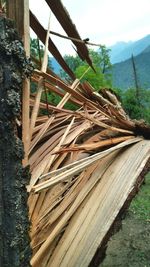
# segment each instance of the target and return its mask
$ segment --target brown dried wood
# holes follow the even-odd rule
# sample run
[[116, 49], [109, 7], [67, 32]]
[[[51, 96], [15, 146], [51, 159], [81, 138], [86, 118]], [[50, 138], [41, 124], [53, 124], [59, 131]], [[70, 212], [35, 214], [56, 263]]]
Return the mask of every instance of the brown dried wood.
[[[27, 188], [29, 193], [28, 203], [29, 207], [29, 214], [32, 224], [30, 232], [33, 255], [31, 262], [32, 267], [42, 266], [47, 267], [76, 267], [80, 266], [85, 267], [89, 266], [98, 248], [106, 237], [113, 222], [133, 189], [140, 174], [149, 158], [150, 152], [150, 141], [145, 139], [145, 132], [149, 133], [149, 126], [139, 125], [128, 117], [116, 96], [111, 90], [105, 89], [98, 93], [94, 92], [94, 88], [86, 82], [82, 84], [67, 66], [48, 35], [48, 28], [46, 52], [48, 47], [74, 81], [72, 84], [65, 82], [50, 70], [48, 70], [46, 60], [41, 70], [36, 69], [33, 74], [32, 79], [38, 86], [41, 90], [37, 102], [36, 93], [30, 95], [30, 115], [34, 113], [36, 107], [35, 117], [31, 116], [31, 139], [29, 151], [29, 161], [31, 173], [31, 179]], [[51, 116], [43, 115], [47, 108], [47, 104], [41, 99], [42, 88], [41, 84], [45, 86], [46, 92], [52, 92], [62, 98], [56, 106], [49, 101], [48, 108]], [[46, 31], [30, 11], [31, 25], [36, 32], [40, 40], [45, 41]], [[74, 41], [77, 47], [91, 65], [85, 44]], [[65, 105], [71, 101], [75, 104], [75, 111], [70, 110]], [[55, 12], [56, 16], [60, 16], [53, 4], [53, 0], [47, 2]], [[69, 20], [66, 12], [63, 8], [63, 16]], [[74, 31], [73, 38], [81, 39]], [[41, 65], [35, 59], [37, 67]], [[140, 136], [136, 133], [139, 128]], [[61, 6], [60, 1], [56, 1]]]
[[[122, 156], [122, 160], [120, 159], [120, 165], [123, 161], [124, 155], [124, 150], [130, 151], [128, 155], [131, 154], [132, 146], [136, 147], [135, 143], [139, 143], [139, 148], [143, 138], [136, 137], [135, 130], [136, 126], [125, 114], [117, 98], [113, 95], [111, 91], [106, 91], [105, 95], [109, 97], [109, 101], [102, 95], [96, 95], [97, 99], [101, 99], [109, 105], [101, 107], [101, 104], [96, 104], [86, 97], [82, 95], [82, 90], [74, 92], [71, 87], [60, 81], [59, 88], [65, 89], [67, 93], [56, 109], [50, 104], [51, 110], [55, 111], [51, 118], [41, 117], [37, 118], [38, 127], [34, 137], [39, 136], [33, 148], [30, 160], [32, 175], [30, 186], [27, 188], [30, 192], [29, 203], [31, 220], [33, 220], [33, 224], [31, 236], [32, 237], [33, 257], [31, 263], [35, 267], [43, 264], [44, 267], [53, 266], [78, 266], [82, 261], [83, 266], [88, 266], [93, 257], [98, 245], [92, 246], [92, 253], [84, 259], [77, 249], [78, 243], [82, 234], [82, 229], [80, 235], [75, 236], [77, 242], [70, 244], [72, 237], [72, 227], [76, 227], [76, 218], [80, 216], [84, 218], [84, 229], [83, 234], [89, 232], [90, 237], [93, 233], [89, 223], [92, 217], [88, 219], [86, 210], [85, 208], [85, 215], [81, 207], [83, 202], [86, 207], [93, 207], [93, 204], [96, 200], [96, 206], [91, 215], [96, 220], [94, 224], [97, 229], [99, 229], [97, 224], [101, 214], [100, 201], [97, 196], [102, 197], [97, 187], [106, 171], [109, 173], [109, 167], [112, 163], [114, 170], [116, 162]], [[81, 109], [74, 112], [68, 111], [62, 108], [72, 94], [75, 99], [84, 99], [85, 106], [81, 104]], [[143, 167], [148, 159], [149, 145], [149, 141], [147, 141], [144, 146], [143, 154], [139, 157], [139, 162]], [[122, 179], [125, 179], [126, 173], [123, 168], [119, 171], [116, 165], [116, 173], [120, 171], [120, 176], [116, 176], [118, 184], [121, 188]], [[36, 71], [36, 74], [44, 76], [46, 79], [54, 82], [59, 81], [59, 78]], [[51, 122], [45, 129], [41, 137], [39, 134], [47, 120]], [[117, 116], [112, 118], [108, 112], [109, 106]], [[133, 175], [132, 183], [140, 173], [141, 167], [135, 175]], [[79, 249], [88, 252], [88, 247], [85, 244]], [[97, 234], [97, 238], [104, 237], [109, 229], [105, 229], [104, 236]], [[73, 250], [78, 251], [73, 257], [73, 263], [71, 263], [72, 253]], [[69, 243], [68, 254], [65, 253], [68, 241]], [[126, 182], [130, 189], [131, 180], [129, 184], [126, 177]], [[128, 169], [129, 160], [124, 169]], [[113, 224], [113, 220], [109, 220], [109, 225]], [[90, 90], [90, 95], [95, 93]], [[94, 198], [94, 192], [98, 191]], [[106, 202], [104, 197], [102, 203]], [[83, 159], [79, 159], [83, 154]], [[143, 155], [148, 155], [144, 159]], [[96, 148], [96, 154], [93, 152]], [[93, 154], [90, 157], [88, 153]], [[121, 208], [116, 206], [117, 210]], [[89, 172], [89, 177], [86, 173]], [[98, 212], [96, 207], [99, 207]], [[63, 241], [65, 237], [65, 244]]]

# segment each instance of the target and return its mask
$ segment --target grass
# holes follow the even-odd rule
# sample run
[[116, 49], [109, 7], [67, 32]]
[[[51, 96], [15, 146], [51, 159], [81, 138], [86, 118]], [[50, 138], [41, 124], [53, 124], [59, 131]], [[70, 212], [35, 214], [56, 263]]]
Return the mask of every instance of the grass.
[[145, 184], [143, 184], [139, 192], [136, 196], [134, 200], [132, 202], [130, 206], [130, 211], [134, 213], [135, 217], [137, 217], [137, 218], [145, 221], [150, 222], [150, 172], [149, 172], [146, 177], [145, 180]]

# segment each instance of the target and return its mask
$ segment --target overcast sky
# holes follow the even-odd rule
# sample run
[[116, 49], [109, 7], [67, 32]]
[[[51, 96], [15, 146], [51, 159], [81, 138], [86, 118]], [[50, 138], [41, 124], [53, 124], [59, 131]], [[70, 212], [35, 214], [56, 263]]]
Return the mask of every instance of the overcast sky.
[[[82, 39], [89, 37], [91, 42], [103, 44], [109, 46], [119, 41], [124, 41], [137, 40], [141, 38], [150, 33], [150, 0], [61, 0], [68, 11]], [[30, 0], [30, 7], [33, 12], [37, 17], [45, 28], [47, 28], [48, 21], [49, 15], [49, 9], [46, 4], [44, 0]], [[71, 42], [66, 40], [64, 41], [60, 40], [60, 38], [51, 36], [53, 40], [59, 49], [62, 54], [69, 54], [74, 52], [71, 45]], [[51, 30], [58, 32], [63, 34], [64, 33], [52, 13], [51, 18]]]

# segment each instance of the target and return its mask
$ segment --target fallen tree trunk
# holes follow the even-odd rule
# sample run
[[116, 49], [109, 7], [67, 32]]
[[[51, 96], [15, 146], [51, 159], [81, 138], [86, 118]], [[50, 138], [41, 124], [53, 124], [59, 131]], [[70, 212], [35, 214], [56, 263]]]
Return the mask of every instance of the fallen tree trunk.
[[[20, 113], [20, 100], [23, 74], [28, 75], [30, 71], [22, 45], [10, 21], [0, 18], [0, 59], [2, 63], [0, 69], [0, 166], [0, 224], [1, 228], [0, 237], [0, 262], [3, 267], [26, 267], [31, 265], [35, 267], [80, 267], [94, 266], [96, 257], [99, 262], [101, 258], [115, 221], [121, 219], [120, 215], [132, 199], [143, 179], [143, 173], [149, 161], [150, 151], [150, 142], [149, 137], [150, 127], [130, 120], [122, 108], [116, 96], [109, 90], [103, 90], [99, 93], [94, 93], [91, 85], [86, 83], [82, 84], [76, 79], [72, 85], [68, 84], [52, 73], [36, 70], [31, 80], [37, 83], [37, 89], [30, 102], [31, 106], [31, 114], [36, 110], [33, 122], [29, 125], [30, 129], [30, 148], [26, 151], [30, 166], [31, 178], [28, 169], [22, 169], [23, 150], [21, 141], [18, 137], [18, 131], [16, 123]], [[63, 97], [56, 107], [51, 103], [45, 103], [43, 99], [43, 88], [45, 93], [49, 90]], [[31, 261], [29, 264], [31, 253], [28, 235], [27, 195], [25, 186], [28, 182], [28, 193], [29, 214], [32, 224], [30, 234], [33, 253]], [[63, 107], [70, 100], [77, 105], [75, 111], [68, 110]]]
[[29, 172], [29, 168], [23, 168], [22, 165], [23, 153], [24, 155], [22, 142], [17, 127], [16, 120], [19, 118], [21, 110], [21, 98], [23, 75], [29, 74], [29, 65], [24, 52], [23, 46], [15, 30], [11, 21], [4, 18], [0, 17], [0, 93], [0, 266], [5, 267], [25, 267], [30, 266], [29, 260], [31, 256], [30, 241], [28, 233], [29, 227], [27, 200], [28, 195], [25, 187], [30, 178]]
[[[109, 90], [102, 90], [99, 94], [92, 91], [92, 87], [84, 85], [84, 91], [80, 84], [73, 91], [72, 87], [59, 80], [59, 78], [36, 70], [34, 74], [34, 81], [39, 81], [39, 77], [42, 76], [46, 78], [45, 87], [51, 82], [58, 85], [66, 92], [67, 96], [79, 101], [80, 109], [75, 111], [67, 110], [59, 103], [55, 108], [51, 102], [48, 109], [53, 112], [51, 116], [43, 116], [41, 111], [45, 109], [44, 101], [40, 100], [39, 111], [32, 137], [29, 155], [29, 159], [32, 175], [28, 189], [30, 193], [29, 198], [29, 210], [32, 223], [31, 236], [31, 244], [33, 251], [33, 255], [31, 262], [33, 267], [43, 266], [46, 267], [74, 267], [83, 266], [81, 267], [96, 266], [102, 260], [107, 242], [112, 233], [112, 229], [116, 221], [121, 221], [121, 214], [125, 212], [126, 208], [136, 193], [144, 178], [144, 174], [148, 169], [148, 165], [150, 154], [150, 141], [149, 139], [150, 127], [146, 124], [135, 121], [131, 121], [122, 108], [116, 96]], [[31, 107], [36, 103], [32, 95]], [[65, 95], [61, 103], [65, 100]]]

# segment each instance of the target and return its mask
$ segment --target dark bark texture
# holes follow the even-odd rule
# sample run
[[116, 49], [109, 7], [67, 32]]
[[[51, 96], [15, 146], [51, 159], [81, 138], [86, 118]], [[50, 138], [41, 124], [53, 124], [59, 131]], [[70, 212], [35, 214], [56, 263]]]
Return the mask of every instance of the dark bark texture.
[[28, 59], [26, 59], [22, 43], [10, 20], [0, 17], [0, 267], [28, 267], [31, 255], [30, 242], [28, 234], [29, 228], [28, 214], [26, 185], [28, 182], [30, 177], [28, 168], [23, 168], [22, 164], [23, 152], [23, 147], [21, 139], [18, 136], [18, 132], [16, 124], [16, 119], [19, 118], [21, 110], [21, 95], [23, 78], [30, 75], [31, 68], [32, 68]]

